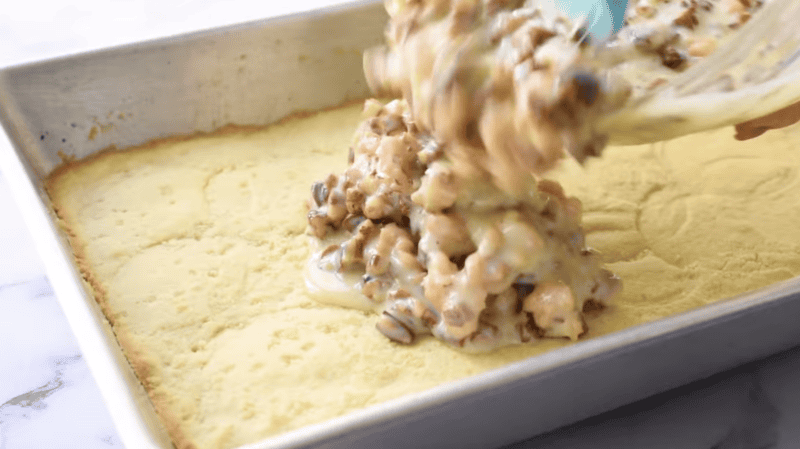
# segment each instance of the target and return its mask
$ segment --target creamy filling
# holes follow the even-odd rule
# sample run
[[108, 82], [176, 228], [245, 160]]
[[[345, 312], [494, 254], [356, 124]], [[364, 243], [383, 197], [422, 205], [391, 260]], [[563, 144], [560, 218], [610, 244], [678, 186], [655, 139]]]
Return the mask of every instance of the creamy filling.
[[[609, 42], [603, 44], [597, 51], [604, 68], [617, 73], [631, 85], [633, 101], [666, 84], [673, 77], [711, 54], [726, 43], [731, 37], [764, 3], [759, 0], [640, 0], [630, 5], [625, 25]], [[735, 88], [732, 76], [724, 75], [718, 79], [716, 88], [723, 92]]]
[[[354, 137], [345, 173], [314, 183], [307, 220], [317, 248], [305, 274], [310, 289], [324, 302], [381, 312], [376, 328], [390, 339], [407, 344], [428, 333], [454, 346], [478, 351], [552, 336], [576, 339], [585, 332], [584, 308], [603, 308], [620, 289], [619, 279], [601, 266], [597, 253], [585, 246], [580, 201], [566, 196], [558, 183], [537, 178], [557, 164], [565, 148], [580, 162], [603, 151], [608, 136], [595, 129], [598, 118], [640, 98], [711, 53], [762, 4], [748, 0], [642, 0], [631, 7], [622, 31], [608, 41], [593, 43], [583, 23], [572, 21], [550, 2], [527, 0], [388, 0], [387, 45], [365, 53], [365, 73], [375, 93], [403, 97], [384, 106], [374, 100], [366, 102], [364, 121]], [[720, 89], [733, 89], [730, 85], [721, 80]]]
[[529, 179], [527, 191], [512, 196], [496, 186], [486, 174], [475, 173], [468, 178], [456, 172], [445, 148], [418, 129], [402, 99], [383, 105], [372, 99], [365, 104], [365, 118], [355, 136], [349, 157], [350, 167], [341, 175], [332, 175], [312, 185], [308, 221], [316, 251], [308, 263], [306, 277], [309, 288], [322, 302], [381, 312], [376, 328], [393, 341], [410, 344], [420, 335], [430, 334], [456, 347], [478, 351], [550, 337], [577, 338], [586, 331], [583, 309], [606, 306], [620, 287], [619, 279], [602, 267], [598, 254], [585, 246], [584, 233], [580, 226], [581, 202], [567, 196], [555, 181]]
[[[592, 42], [583, 23], [572, 21], [548, 1], [522, 0], [391, 0], [386, 3], [390, 17], [386, 45], [365, 53], [365, 70], [371, 86], [380, 94], [407, 98], [417, 124], [440, 142], [447, 142], [457, 172], [488, 171], [498, 186], [514, 195], [524, 189], [530, 173], [541, 174], [552, 168], [563, 155], [564, 148], [579, 161], [599, 155], [607, 142], [609, 130], [595, 127], [599, 118], [636, 102], [716, 50], [763, 4], [754, 0], [641, 0], [630, 6], [624, 28], [607, 42]], [[718, 90], [734, 90], [733, 77], [724, 75], [714, 81]]]

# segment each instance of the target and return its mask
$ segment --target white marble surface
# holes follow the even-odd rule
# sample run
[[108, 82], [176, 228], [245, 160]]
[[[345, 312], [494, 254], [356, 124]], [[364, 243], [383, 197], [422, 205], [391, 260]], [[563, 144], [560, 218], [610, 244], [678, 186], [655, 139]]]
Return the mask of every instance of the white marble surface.
[[[0, 449], [47, 448], [123, 448], [93, 379], [52, 292], [40, 260], [10, 194], [0, 166]], [[800, 349], [795, 349], [672, 391], [514, 446], [518, 448], [743, 449], [800, 449]], [[294, 0], [290, 3], [267, 1], [184, 0], [170, 3], [147, 0], [114, 1], [80, 0], [65, 4], [53, 1], [31, 0], [4, 4], [0, 10], [0, 67], [66, 54], [310, 8], [332, 2], [328, 0]], [[0, 131], [0, 145], [8, 144]]]

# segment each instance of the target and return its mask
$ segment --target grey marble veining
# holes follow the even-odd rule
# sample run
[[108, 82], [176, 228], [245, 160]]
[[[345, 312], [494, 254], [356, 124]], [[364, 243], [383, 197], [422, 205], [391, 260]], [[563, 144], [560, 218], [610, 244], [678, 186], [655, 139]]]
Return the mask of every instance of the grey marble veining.
[[97, 448], [122, 447], [105, 406], [49, 285], [45, 277], [0, 286], [0, 370], [0, 449], [37, 448]]

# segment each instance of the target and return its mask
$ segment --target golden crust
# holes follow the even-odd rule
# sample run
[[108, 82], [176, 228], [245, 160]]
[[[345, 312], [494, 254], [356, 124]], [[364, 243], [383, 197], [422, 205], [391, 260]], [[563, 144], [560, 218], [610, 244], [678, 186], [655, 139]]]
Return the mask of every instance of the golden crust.
[[156, 413], [162, 422], [177, 449], [197, 449], [198, 447], [185, 432], [180, 418], [173, 410], [165, 392], [156, 388], [152, 380], [155, 366], [151, 358], [147, 356], [148, 348], [141, 346], [129, 332], [126, 326], [118, 322], [113, 308], [109, 305], [108, 294], [104, 285], [92, 268], [85, 251], [87, 244], [70, 225], [78, 222], [79, 218], [73, 215], [70, 210], [61, 204], [62, 195], [69, 189], [62, 185], [66, 176], [75, 171], [113, 159], [123, 152], [156, 151], [161, 148], [206, 137], [218, 137], [257, 132], [315, 116], [326, 112], [361, 104], [364, 100], [347, 100], [340, 104], [318, 110], [299, 110], [267, 126], [259, 126], [228, 124], [212, 132], [204, 132], [198, 131], [191, 134], [156, 138], [139, 145], [121, 150], [112, 145], [101, 150], [84, 159], [77, 160], [72, 157], [62, 157], [64, 163], [58, 166], [45, 180], [45, 189], [51, 200], [51, 204], [61, 230], [66, 235], [73, 253], [75, 263], [81, 274], [84, 282], [98, 304], [133, 371], [145, 389]]
[[[254, 197], [243, 198], [242, 205], [263, 204], [297, 188], [297, 210], [271, 209], [290, 225], [253, 237], [261, 247], [241, 238], [258, 226], [264, 227], [265, 214], [252, 216], [247, 229], [231, 219], [227, 208], [216, 212], [214, 232], [236, 233], [230, 255], [212, 245], [199, 250], [217, 250], [206, 258], [225, 265], [246, 259], [251, 280], [261, 275], [266, 284], [249, 284], [237, 298], [244, 310], [232, 320], [209, 308], [210, 323], [185, 322], [188, 332], [207, 342], [179, 341], [154, 323], [146, 323], [153, 339], [148, 341], [135, 327], [181, 305], [176, 297], [163, 301], [150, 315], [126, 316], [140, 311], [139, 297], [118, 298], [132, 286], [149, 283], [152, 290], [170, 293], [168, 281], [186, 272], [178, 270], [161, 280], [143, 276], [155, 258], [142, 260], [125, 273], [134, 277], [118, 285], [114, 270], [99, 265], [110, 241], [93, 241], [83, 220], [108, 219], [97, 210], [83, 216], [78, 200], [93, 204], [85, 192], [113, 187], [118, 168], [158, 166], [159, 174], [137, 184], [173, 179], [176, 167], [192, 163], [193, 157], [177, 157], [174, 148], [193, 148], [218, 158], [225, 168], [234, 160], [261, 157], [273, 134], [232, 132], [223, 140], [212, 134], [193, 139], [179, 138], [163, 145], [151, 142], [146, 151], [106, 152], [89, 160], [73, 162], [48, 179], [47, 186], [59, 223], [73, 247], [77, 265], [174, 442], [178, 448], [226, 448], [247, 443], [494, 368], [569, 344], [559, 339], [528, 347], [513, 347], [481, 355], [461, 354], [430, 338], [410, 348], [395, 346], [374, 330], [374, 315], [315, 304], [305, 290], [300, 273], [269, 272], [291, 257], [282, 270], [294, 270], [308, 254], [307, 248], [290, 247], [301, 241], [302, 206], [312, 180], [345, 166], [349, 139], [359, 113], [352, 107], [350, 115], [334, 113], [315, 137], [299, 124], [291, 132], [310, 134], [279, 142], [289, 148], [281, 158], [265, 158], [249, 169], [244, 162], [227, 172], [225, 197], [216, 198], [224, 205], [235, 202], [239, 184], [253, 178], [276, 178], [295, 166], [297, 178], [283, 191], [272, 191], [260, 183]], [[670, 315], [800, 274], [800, 199], [797, 195], [800, 127], [772, 132], [754, 141], [735, 143], [728, 130], [680, 139], [658, 147], [609, 148], [606, 158], [593, 162], [585, 169], [567, 163], [554, 175], [568, 194], [582, 198], [588, 245], [600, 249], [611, 268], [627, 281], [619, 301], [599, 314], [587, 314], [590, 338]], [[151, 249], [188, 242], [191, 258], [199, 255], [194, 232], [172, 241], [160, 235], [140, 245]], [[186, 314], [206, 306], [211, 297], [196, 296]], [[90, 180], [78, 175], [96, 166], [99, 174]], [[336, 140], [335, 148], [325, 151], [315, 145]], [[160, 205], [141, 202], [145, 213]], [[307, 142], [306, 151], [297, 152], [297, 141]], [[329, 137], [337, 127], [346, 128], [337, 138]], [[204, 177], [187, 189], [202, 189]], [[164, 270], [174, 262], [162, 257]], [[253, 347], [253, 355], [235, 349]], [[120, 230], [117, 241], [130, 235]], [[229, 154], [232, 147], [244, 153]]]
[[[180, 424], [178, 417], [173, 413], [166, 401], [161, 400], [161, 396], [153, 389], [150, 381], [153, 364], [145, 358], [146, 348], [138, 347], [127, 333], [125, 327], [117, 325], [113, 312], [108, 303], [106, 290], [92, 271], [90, 265], [86, 260], [83, 249], [87, 243], [81, 241], [67, 223], [69, 220], [64, 220], [64, 213], [54, 200], [53, 209], [59, 219], [58, 223], [61, 229], [67, 236], [73, 251], [74, 260], [83, 277], [84, 284], [90, 289], [102, 312], [108, 321], [117, 340], [131, 368], [144, 387], [156, 412], [177, 449], [197, 449], [196, 445], [188, 438]], [[46, 182], [48, 194], [53, 199], [58, 176], [66, 172], [67, 167], [74, 164], [83, 164], [92, 163], [88, 160], [72, 161], [59, 167], [60, 172], [49, 177]], [[109, 149], [101, 158], [106, 156], [113, 151]]]

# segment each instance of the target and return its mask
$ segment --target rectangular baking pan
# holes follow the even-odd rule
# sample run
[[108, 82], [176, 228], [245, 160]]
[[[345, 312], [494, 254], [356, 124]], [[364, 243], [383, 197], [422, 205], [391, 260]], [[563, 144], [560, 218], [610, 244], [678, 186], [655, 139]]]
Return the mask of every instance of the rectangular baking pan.
[[[381, 1], [369, 1], [217, 29], [0, 70], [0, 118], [10, 143], [0, 141], [0, 163], [31, 231], [61, 305], [103, 395], [124, 445], [130, 448], [170, 448], [171, 442], [73, 261], [67, 240], [60, 230], [43, 187], [43, 179], [67, 157], [83, 158], [111, 145], [122, 148], [166, 136], [212, 130], [226, 124], [266, 125], [296, 110], [314, 110], [370, 95], [362, 75], [361, 50], [380, 42], [386, 18]], [[388, 402], [247, 446], [251, 449], [273, 447], [373, 448], [377, 447], [490, 448], [512, 443], [767, 355], [800, 344], [800, 277], [693, 311], [579, 343], [498, 369]]]

